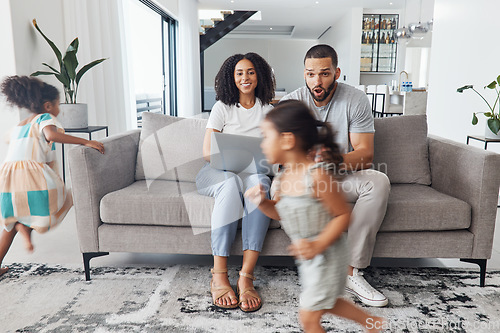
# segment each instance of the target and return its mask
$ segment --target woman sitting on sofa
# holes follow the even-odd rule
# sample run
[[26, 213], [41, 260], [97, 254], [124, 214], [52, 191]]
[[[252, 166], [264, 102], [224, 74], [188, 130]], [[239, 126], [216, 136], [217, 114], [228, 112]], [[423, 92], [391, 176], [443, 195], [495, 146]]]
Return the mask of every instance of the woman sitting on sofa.
[[[213, 169], [208, 162], [199, 172], [196, 178], [197, 191], [203, 195], [215, 197], [215, 204], [211, 219], [211, 241], [214, 264], [210, 286], [214, 305], [221, 308], [231, 309], [239, 307], [246, 312], [257, 311], [262, 305], [262, 300], [253, 287], [253, 273], [271, 220], [244, 197], [243, 193], [248, 189], [260, 183], [268, 187], [271, 182], [267, 176], [256, 174], [235, 174], [231, 172]], [[270, 103], [274, 95], [275, 79], [270, 66], [262, 57], [255, 53], [233, 55], [224, 62], [215, 79], [216, 103], [213, 107], [207, 124], [203, 147], [203, 154], [206, 161], [210, 161], [211, 132], [217, 132], [253, 136], [261, 136], [259, 126], [265, 115], [272, 107]], [[238, 298], [231, 287], [227, 272], [227, 263], [240, 219], [242, 220], [243, 261], [237, 284]]]

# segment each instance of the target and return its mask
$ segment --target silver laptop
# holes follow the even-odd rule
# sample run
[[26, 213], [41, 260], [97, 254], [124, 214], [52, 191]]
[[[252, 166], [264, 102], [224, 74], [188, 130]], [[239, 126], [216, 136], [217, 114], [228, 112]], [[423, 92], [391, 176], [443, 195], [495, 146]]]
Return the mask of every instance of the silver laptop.
[[257, 137], [220, 133], [218, 132], [212, 132], [211, 141], [211, 152], [210, 163], [212, 167], [216, 169], [230, 171], [236, 173], [243, 173], [275, 175], [278, 170], [278, 165], [270, 165], [262, 151], [260, 145], [262, 139]]

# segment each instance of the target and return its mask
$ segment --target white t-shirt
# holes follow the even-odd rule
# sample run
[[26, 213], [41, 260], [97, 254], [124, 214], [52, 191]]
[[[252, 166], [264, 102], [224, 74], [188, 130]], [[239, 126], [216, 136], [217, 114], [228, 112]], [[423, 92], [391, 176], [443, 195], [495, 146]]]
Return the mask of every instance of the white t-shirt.
[[247, 109], [240, 105], [227, 105], [220, 101], [216, 102], [212, 109], [206, 128], [214, 129], [224, 133], [259, 137], [262, 135], [259, 127], [266, 114], [274, 107], [269, 104], [263, 104], [259, 98], [257, 98], [253, 108]]

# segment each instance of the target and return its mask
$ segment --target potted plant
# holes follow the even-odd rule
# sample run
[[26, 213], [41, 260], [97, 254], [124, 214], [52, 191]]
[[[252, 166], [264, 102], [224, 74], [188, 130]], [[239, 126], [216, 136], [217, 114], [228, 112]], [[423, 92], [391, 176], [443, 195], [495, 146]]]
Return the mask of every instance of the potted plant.
[[50, 39], [46, 37], [37, 24], [34, 18], [32, 22], [35, 28], [47, 42], [55, 54], [59, 65], [59, 70], [45, 63], [42, 64], [51, 71], [38, 71], [31, 74], [32, 76], [47, 75], [53, 75], [63, 84], [66, 103], [60, 106], [61, 112], [58, 118], [65, 128], [84, 128], [88, 127], [88, 113], [86, 104], [77, 103], [77, 96], [79, 84], [82, 77], [85, 73], [93, 67], [106, 60], [106, 58], [95, 60], [80, 68], [77, 73], [77, 68], [79, 64], [77, 58], [77, 53], [79, 45], [79, 41], [77, 37], [71, 42], [63, 56], [57, 47]]
[[[500, 91], [497, 86], [500, 86], [500, 74], [496, 80], [484, 87], [484, 89], [495, 89], [496, 93], [496, 98], [492, 106], [476, 89], [474, 89], [473, 85], [468, 85], [458, 88], [456, 92], [462, 93], [464, 90], [471, 89], [482, 98], [487, 105], [490, 111], [482, 112], [473, 112], [472, 124], [475, 125], [478, 123], [477, 113], [482, 113], [488, 118], [487, 123], [489, 130], [486, 131], [486, 137], [498, 138], [498, 134], [500, 130], [500, 105], [499, 101], [500, 95]], [[498, 103], [498, 112], [495, 113], [495, 109]], [[491, 134], [493, 132], [494, 136]]]

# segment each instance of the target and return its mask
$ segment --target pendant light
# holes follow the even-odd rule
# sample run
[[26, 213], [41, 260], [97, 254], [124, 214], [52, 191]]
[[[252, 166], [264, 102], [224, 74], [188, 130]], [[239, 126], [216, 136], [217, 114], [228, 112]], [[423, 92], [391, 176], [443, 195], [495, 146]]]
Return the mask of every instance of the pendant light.
[[411, 38], [418, 39], [423, 39], [425, 35], [430, 29], [430, 24], [428, 23], [421, 23], [422, 2], [422, 0], [420, 0], [419, 21], [418, 23], [410, 23], [408, 27], [411, 33]]
[[[398, 40], [403, 39], [408, 39], [412, 37], [413, 33], [409, 28], [406, 28], [406, 26], [402, 26], [404, 27], [395, 30], [395, 35]], [[405, 17], [406, 15], [406, 9], [407, 5], [406, 0], [405, 1]]]

